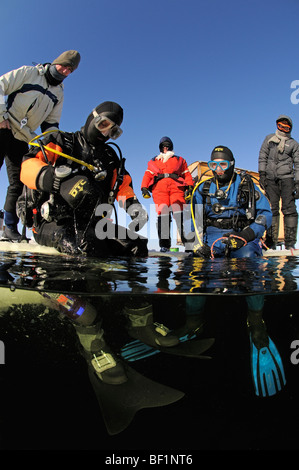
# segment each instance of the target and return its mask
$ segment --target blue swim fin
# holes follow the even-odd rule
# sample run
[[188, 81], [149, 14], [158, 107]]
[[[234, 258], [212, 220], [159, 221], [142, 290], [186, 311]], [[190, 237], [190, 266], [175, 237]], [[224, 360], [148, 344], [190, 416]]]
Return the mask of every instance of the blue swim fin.
[[250, 333], [251, 357], [251, 366], [252, 376], [254, 383], [255, 391], [256, 395], [266, 397], [274, 395], [280, 391], [286, 383], [285, 375], [281, 357], [275, 345], [268, 335], [267, 340], [262, 343], [257, 341], [254, 341], [252, 332]]

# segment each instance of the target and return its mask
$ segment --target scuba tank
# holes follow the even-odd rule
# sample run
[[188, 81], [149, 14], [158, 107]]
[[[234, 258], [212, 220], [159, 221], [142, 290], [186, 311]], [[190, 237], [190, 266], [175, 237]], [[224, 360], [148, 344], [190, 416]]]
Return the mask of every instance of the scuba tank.
[[79, 296], [67, 294], [47, 292], [39, 292], [43, 297], [49, 300], [53, 308], [69, 318], [74, 321], [81, 324], [90, 325], [95, 319], [98, 313], [93, 305], [92, 305], [86, 300]]

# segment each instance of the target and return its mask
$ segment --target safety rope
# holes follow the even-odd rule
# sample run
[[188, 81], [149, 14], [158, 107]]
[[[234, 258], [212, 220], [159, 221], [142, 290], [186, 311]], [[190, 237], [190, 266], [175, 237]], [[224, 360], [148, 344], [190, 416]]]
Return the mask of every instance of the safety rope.
[[191, 215], [195, 231], [200, 246], [203, 246], [203, 243], [200, 237], [199, 233], [197, 229], [197, 225], [196, 223], [195, 216], [193, 208], [193, 198], [194, 194], [198, 187], [206, 181], [213, 178], [214, 177], [210, 177], [206, 179], [197, 183], [193, 189], [191, 196], [190, 202], [191, 206]]
[[60, 156], [73, 161], [81, 165], [86, 167], [91, 171], [95, 172], [98, 170], [94, 166], [76, 158], [61, 152], [46, 145], [44, 145], [41, 147], [41, 143], [34, 141], [38, 141], [39, 139], [47, 134], [55, 132], [64, 132], [58, 129], [54, 129], [56, 130], [46, 131], [43, 133], [32, 139], [29, 143], [29, 145], [39, 147], [49, 151]]

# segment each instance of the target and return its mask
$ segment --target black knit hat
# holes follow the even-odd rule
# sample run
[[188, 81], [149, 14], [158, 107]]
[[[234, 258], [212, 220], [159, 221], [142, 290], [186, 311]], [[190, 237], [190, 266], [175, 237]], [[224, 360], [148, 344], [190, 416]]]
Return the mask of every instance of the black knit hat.
[[232, 151], [227, 147], [223, 146], [216, 146], [212, 151], [211, 156], [211, 160], [219, 159], [229, 161], [235, 161]]
[[55, 59], [52, 63], [52, 65], [57, 65], [68, 66], [72, 67], [73, 72], [77, 68], [80, 62], [81, 57], [78, 51], [73, 50], [69, 50], [64, 52]]

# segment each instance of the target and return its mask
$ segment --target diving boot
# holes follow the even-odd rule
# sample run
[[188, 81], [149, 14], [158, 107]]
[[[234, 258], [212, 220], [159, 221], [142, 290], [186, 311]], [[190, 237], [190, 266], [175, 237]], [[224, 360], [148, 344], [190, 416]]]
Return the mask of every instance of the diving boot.
[[88, 364], [88, 366], [92, 368], [99, 379], [106, 384], [117, 385], [125, 383], [128, 379], [126, 373], [122, 364], [106, 343], [103, 336], [104, 332], [99, 323], [89, 326], [74, 325], [80, 342], [83, 348], [83, 354]]
[[19, 233], [16, 225], [10, 227], [6, 226], [5, 227], [3, 231], [2, 238], [4, 240], [16, 242], [20, 242], [22, 237], [20, 233]]
[[169, 329], [162, 324], [156, 323], [153, 322], [153, 312], [151, 304], [146, 305], [138, 308], [125, 307], [123, 312], [129, 320], [130, 324], [128, 328], [128, 332], [130, 336], [141, 341], [146, 344], [156, 347], [158, 346], [165, 347], [171, 347], [177, 345], [179, 342], [179, 338], [175, 334], [171, 333]]
[[285, 248], [286, 250], [295, 249], [295, 245], [297, 240], [297, 233], [298, 217], [297, 215], [295, 216], [284, 216], [284, 238]]
[[277, 216], [273, 216], [272, 219], [272, 223], [266, 233], [266, 238], [265, 243], [267, 247], [267, 248], [275, 250], [278, 242], [279, 229], [280, 221], [280, 217], [279, 215]]
[[166, 252], [170, 250], [171, 245], [170, 228], [170, 214], [167, 214], [163, 215], [159, 215], [157, 219], [157, 232], [158, 234], [160, 251], [162, 252]]

